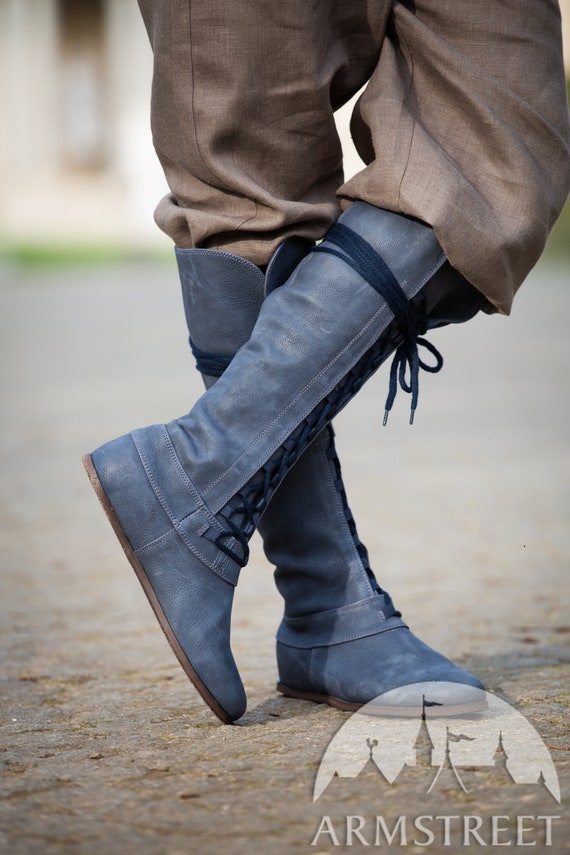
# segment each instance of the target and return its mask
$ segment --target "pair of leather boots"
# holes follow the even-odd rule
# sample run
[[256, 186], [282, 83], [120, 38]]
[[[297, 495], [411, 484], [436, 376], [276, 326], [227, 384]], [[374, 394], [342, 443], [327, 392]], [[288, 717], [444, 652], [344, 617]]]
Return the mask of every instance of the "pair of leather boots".
[[[448, 264], [432, 229], [419, 221], [358, 202], [348, 208], [317, 247], [301, 238], [288, 238], [275, 253], [265, 273], [249, 261], [225, 252], [203, 249], [176, 249], [192, 348], [208, 389], [187, 415], [168, 423], [140, 429], [106, 444], [84, 458], [89, 477], [181, 665], [213, 712], [225, 723], [235, 722], [246, 710], [246, 694], [229, 645], [233, 589], [248, 558], [248, 541], [258, 526], [286, 607], [277, 635], [278, 687], [283, 694], [355, 710], [372, 701], [379, 713], [417, 714], [425, 697], [449, 714], [483, 709], [486, 695], [479, 681], [416, 638], [374, 576], [347, 504], [330, 422], [382, 362], [393, 355], [387, 410], [391, 407], [398, 384], [412, 395], [412, 416], [417, 402], [419, 369], [440, 370], [441, 356], [422, 336], [429, 328], [469, 319], [483, 306], [484, 298]], [[418, 354], [422, 344], [432, 353], [428, 364]]]

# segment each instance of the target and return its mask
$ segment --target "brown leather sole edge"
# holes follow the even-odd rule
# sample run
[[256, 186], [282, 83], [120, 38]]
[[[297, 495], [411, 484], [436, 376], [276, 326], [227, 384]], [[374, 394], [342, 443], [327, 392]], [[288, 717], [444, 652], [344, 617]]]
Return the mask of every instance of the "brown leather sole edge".
[[155, 594], [151, 584], [128, 539], [114, 510], [100, 482], [90, 454], [85, 454], [82, 459], [84, 466], [92, 486], [107, 517], [119, 541], [128, 560], [133, 568], [160, 625], [173, 651], [184, 671], [203, 699], [217, 717], [225, 724], [234, 724], [234, 720], [227, 714], [210, 693], [193, 668], [172, 630]]
[[[278, 681], [277, 690], [287, 697], [319, 703], [325, 703], [344, 711], [355, 712], [362, 709], [368, 704], [360, 704], [344, 701], [333, 696], [293, 689]], [[438, 717], [451, 716], [484, 711], [489, 707], [484, 699], [478, 702], [452, 706], [448, 704], [444, 707], [429, 707], [429, 717]], [[400, 707], [375, 705], [370, 707], [369, 714], [397, 717], [416, 717], [421, 716], [421, 707], [417, 706], [411, 707]]]

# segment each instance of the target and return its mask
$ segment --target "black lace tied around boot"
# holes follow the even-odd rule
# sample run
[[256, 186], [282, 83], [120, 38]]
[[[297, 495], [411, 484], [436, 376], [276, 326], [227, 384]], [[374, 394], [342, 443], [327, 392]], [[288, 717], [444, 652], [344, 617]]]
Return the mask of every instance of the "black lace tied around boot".
[[[432, 344], [421, 337], [427, 328], [427, 321], [414, 304], [410, 302], [384, 261], [368, 243], [354, 232], [337, 222], [327, 234], [326, 241], [335, 245], [338, 249], [322, 245], [312, 249], [336, 255], [356, 270], [387, 302], [394, 315], [394, 320], [346, 375], [310, 413], [252, 479], [246, 483], [217, 516], [228, 526], [222, 533], [211, 531], [204, 536], [210, 537], [224, 553], [241, 566], [245, 566], [249, 557], [248, 542], [271, 497], [288, 471], [307, 447], [344, 407], [389, 356], [394, 353], [390, 374], [390, 387], [386, 404], [385, 423], [395, 397], [398, 385], [412, 396], [411, 423], [417, 405], [420, 368], [433, 373], [442, 369], [443, 358]], [[435, 357], [437, 363], [432, 366], [425, 364], [418, 356], [418, 345], [426, 347]], [[226, 541], [235, 540], [240, 549], [239, 553], [228, 546]], [[410, 372], [409, 383], [406, 377], [407, 366]]]
[[191, 337], [189, 337], [189, 342], [192, 353], [195, 359], [197, 370], [203, 375], [219, 378], [223, 374], [230, 363], [233, 357], [229, 355], [212, 353], [199, 349], [194, 343]]
[[[431, 373], [438, 373], [443, 365], [443, 358], [437, 349], [427, 340], [421, 336], [427, 331], [426, 319], [418, 311], [414, 303], [410, 302], [389, 268], [379, 254], [359, 234], [340, 223], [336, 223], [327, 234], [326, 243], [334, 243], [338, 249], [322, 244], [312, 250], [335, 255], [353, 268], [363, 278], [385, 299], [394, 315], [395, 320], [404, 338], [397, 348], [391, 365], [389, 391], [386, 402], [383, 424], [386, 425], [388, 417], [396, 396], [398, 385], [407, 393], [411, 393], [410, 425], [413, 424], [419, 393], [419, 372], [420, 368]], [[419, 358], [419, 346], [425, 347], [435, 358], [435, 365], [430, 365]], [[409, 383], [406, 377], [406, 371], [409, 366]]]

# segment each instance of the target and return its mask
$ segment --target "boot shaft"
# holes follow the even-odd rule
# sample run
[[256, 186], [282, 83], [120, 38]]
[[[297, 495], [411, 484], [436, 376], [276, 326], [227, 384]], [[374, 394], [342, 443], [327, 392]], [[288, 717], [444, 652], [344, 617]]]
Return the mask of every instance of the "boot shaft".
[[[188, 415], [169, 424], [167, 430], [185, 470], [200, 470], [198, 490], [214, 514], [220, 510], [286, 442], [294, 430], [355, 366], [388, 328], [394, 316], [384, 297], [339, 257], [311, 253], [295, 270], [285, 286], [272, 292], [262, 305], [252, 336], [217, 384], [197, 404]], [[340, 217], [343, 224], [358, 231], [376, 250], [382, 251], [386, 264], [397, 271], [398, 280], [408, 299], [413, 298], [446, 260], [432, 230], [424, 224], [357, 202]]]

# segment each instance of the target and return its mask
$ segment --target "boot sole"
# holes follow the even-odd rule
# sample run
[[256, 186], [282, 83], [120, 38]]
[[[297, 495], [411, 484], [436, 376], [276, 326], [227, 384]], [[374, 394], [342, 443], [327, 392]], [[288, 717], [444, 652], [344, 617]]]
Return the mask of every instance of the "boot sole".
[[[341, 700], [333, 696], [294, 689], [278, 681], [277, 690], [287, 697], [319, 703], [324, 703], [344, 711], [355, 712], [368, 705]], [[447, 705], [443, 707], [431, 707], [429, 711], [429, 717], [451, 716], [483, 711], [489, 708], [485, 700], [458, 705]], [[396, 717], [416, 717], [421, 715], [421, 706], [405, 707], [375, 705], [370, 710], [371, 715], [380, 715]]]
[[87, 454], [82, 457], [84, 466], [92, 486], [107, 517], [120, 543], [127, 558], [132, 566], [165, 636], [184, 671], [203, 699], [217, 717], [225, 724], [234, 724], [234, 720], [230, 717], [214, 698], [196, 673], [171, 628], [142, 565], [135, 554], [118, 518], [101, 484], [92, 460], [91, 455]]

